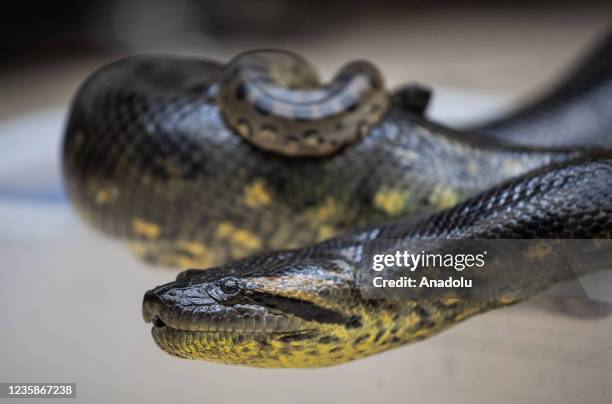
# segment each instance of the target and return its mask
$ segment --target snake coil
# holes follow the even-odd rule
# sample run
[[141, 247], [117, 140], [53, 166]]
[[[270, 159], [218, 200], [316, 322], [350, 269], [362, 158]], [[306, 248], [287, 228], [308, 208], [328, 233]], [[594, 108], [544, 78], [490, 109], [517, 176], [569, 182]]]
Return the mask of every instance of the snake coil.
[[253, 144], [265, 150], [289, 156], [323, 156], [331, 154], [348, 144], [356, 142], [368, 133], [369, 129], [381, 120], [389, 105], [389, 97], [385, 90], [383, 77], [375, 66], [366, 61], [355, 61], [344, 66], [328, 84], [321, 85], [315, 69], [306, 60], [295, 54], [285, 51], [261, 50], [241, 54], [230, 62], [224, 72], [219, 94], [219, 103], [226, 121], [233, 130]]

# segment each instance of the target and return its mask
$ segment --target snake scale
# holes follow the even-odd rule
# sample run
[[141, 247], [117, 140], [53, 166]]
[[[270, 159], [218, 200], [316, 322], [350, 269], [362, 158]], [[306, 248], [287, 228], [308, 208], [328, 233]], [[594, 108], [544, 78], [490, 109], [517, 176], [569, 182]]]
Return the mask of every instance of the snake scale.
[[[529, 272], [529, 257], [521, 257], [527, 276], [517, 278], [513, 285], [498, 285], [500, 298], [481, 300], [434, 299], [372, 300], [359, 294], [357, 262], [366, 241], [391, 238], [404, 247], [419, 239], [589, 238], [610, 236], [612, 161], [602, 151], [612, 144], [612, 63], [609, 58], [612, 42], [608, 38], [561, 84], [539, 100], [505, 118], [461, 132], [426, 118], [429, 90], [416, 84], [387, 92], [380, 72], [370, 62], [358, 61], [344, 66], [329, 83], [321, 84], [315, 70], [302, 58], [289, 52], [269, 50], [244, 53], [226, 64], [168, 56], [137, 56], [115, 62], [94, 72], [78, 90], [70, 111], [63, 149], [63, 168], [67, 193], [83, 217], [103, 232], [126, 241], [137, 254], [152, 264], [183, 268], [215, 268], [182, 272], [175, 281], [146, 292], [143, 304], [144, 320], [153, 322], [153, 338], [163, 350], [180, 357], [267, 367], [305, 367], [337, 364], [428, 337], [472, 315], [528, 298], [566, 277], [549, 268]], [[520, 288], [529, 293], [513, 297], [503, 292]], [[570, 127], [559, 122], [583, 122]]]

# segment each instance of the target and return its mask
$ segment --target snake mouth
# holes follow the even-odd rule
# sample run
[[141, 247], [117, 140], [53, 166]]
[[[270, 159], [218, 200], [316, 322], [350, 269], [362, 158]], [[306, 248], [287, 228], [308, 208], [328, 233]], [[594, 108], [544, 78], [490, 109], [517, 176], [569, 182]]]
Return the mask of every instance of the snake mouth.
[[281, 327], [278, 329], [270, 329], [262, 328], [248, 329], [244, 328], [223, 326], [219, 324], [213, 324], [198, 322], [197, 317], [188, 321], [176, 321], [171, 318], [164, 320], [160, 314], [155, 314], [147, 318], [145, 316], [145, 323], [151, 323], [153, 331], [166, 331], [204, 334], [221, 334], [225, 335], [236, 334], [240, 334], [253, 337], [272, 336], [278, 336], [305, 335], [310, 334], [312, 330], [299, 327], [297, 321], [288, 321], [286, 327]]
[[236, 314], [232, 307], [225, 307], [207, 306], [192, 308], [179, 308], [167, 303], [156, 293], [150, 291], [145, 294], [142, 306], [142, 315], [145, 323], [151, 323], [154, 330], [160, 331], [164, 329], [183, 332], [259, 335], [280, 335], [303, 332], [305, 323], [301, 318], [266, 312]]
[[152, 319], [152, 330], [153, 335], [159, 335], [164, 333], [197, 335], [202, 336], [215, 336], [219, 339], [233, 339], [238, 338], [242, 340], [264, 340], [268, 338], [273, 338], [278, 339], [284, 342], [295, 341], [316, 337], [319, 333], [314, 329], [303, 329], [292, 331], [266, 331], [262, 330], [250, 331], [241, 330], [223, 331], [214, 331], [210, 330], [206, 331], [193, 330], [181, 328], [175, 328], [168, 325], [158, 317]]
[[195, 355], [202, 358], [211, 360], [210, 353], [227, 344], [231, 346], [237, 346], [250, 343], [260, 344], [262, 350], [268, 349], [269, 345], [275, 341], [286, 344], [315, 339], [319, 336], [319, 331], [311, 328], [289, 331], [240, 330], [224, 331], [214, 331], [210, 330], [204, 331], [171, 327], [158, 316], [153, 316], [150, 321], [152, 325], [151, 333], [156, 344], [163, 350], [175, 356], [186, 358], [191, 358]]

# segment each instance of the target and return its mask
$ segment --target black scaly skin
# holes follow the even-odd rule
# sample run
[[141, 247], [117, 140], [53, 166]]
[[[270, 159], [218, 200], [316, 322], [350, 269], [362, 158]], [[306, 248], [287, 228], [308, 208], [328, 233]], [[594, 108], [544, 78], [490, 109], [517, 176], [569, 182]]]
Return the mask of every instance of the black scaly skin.
[[[67, 127], [63, 153], [65, 184], [71, 200], [90, 222], [107, 233], [131, 242], [136, 252], [152, 263], [177, 267], [214, 265], [261, 251], [302, 246], [356, 228], [445, 208], [503, 181], [555, 161], [564, 160], [575, 153], [521, 146], [506, 146], [483, 135], [458, 131], [429, 121], [420, 114], [428, 98], [418, 92], [402, 91], [396, 94], [389, 111], [364, 139], [331, 156], [319, 159], [287, 158], [258, 150], [233, 133], [224, 123], [216, 101], [222, 66], [208, 62], [170, 57], [141, 56], [123, 60], [104, 67], [92, 75], [80, 88], [73, 102]], [[548, 134], [537, 106], [523, 114], [520, 123], [534, 119], [528, 137], [535, 139]], [[590, 98], [583, 99], [580, 91], [558, 93], [558, 101], [579, 109], [590, 108]], [[602, 129], [610, 125], [610, 115], [603, 114], [592, 118], [590, 127]], [[565, 120], [564, 110], [558, 110], [559, 116], [549, 116], [550, 120]]]
[[[470, 316], [526, 299], [575, 274], [558, 267], [550, 257], [565, 253], [563, 244], [535, 255], [531, 249], [517, 250], [509, 260], [494, 261], [487, 267], [472, 273], [474, 277], [487, 281], [487, 287], [494, 293], [487, 299], [447, 299], [431, 297], [425, 289], [420, 298], [394, 298], [372, 299], [365, 296], [357, 279], [370, 268], [362, 263], [365, 243], [380, 240], [396, 240], [388, 251], [412, 249], [416, 240], [431, 239], [499, 239], [612, 238], [612, 158], [594, 157], [548, 167], [511, 181], [416, 223], [410, 221], [396, 222], [335, 239], [302, 250], [286, 251], [246, 259], [217, 268], [182, 272], [176, 281], [156, 288], [146, 293], [143, 304], [143, 316], [147, 322], [153, 321], [153, 338], [162, 349], [179, 357], [264, 367], [307, 367], [337, 364], [431, 336]], [[594, 242], [575, 254], [584, 257], [601, 255], [604, 265], [610, 264], [610, 243]], [[581, 266], [577, 274], [593, 271], [593, 266]]]

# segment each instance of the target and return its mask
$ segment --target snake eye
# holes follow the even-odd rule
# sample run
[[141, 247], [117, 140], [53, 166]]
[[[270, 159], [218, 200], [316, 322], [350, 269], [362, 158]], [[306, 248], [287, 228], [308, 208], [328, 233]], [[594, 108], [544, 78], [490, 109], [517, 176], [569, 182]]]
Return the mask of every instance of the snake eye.
[[232, 295], [236, 293], [240, 290], [240, 285], [238, 279], [231, 277], [222, 280], [220, 284], [220, 288], [222, 292], [228, 295]]

